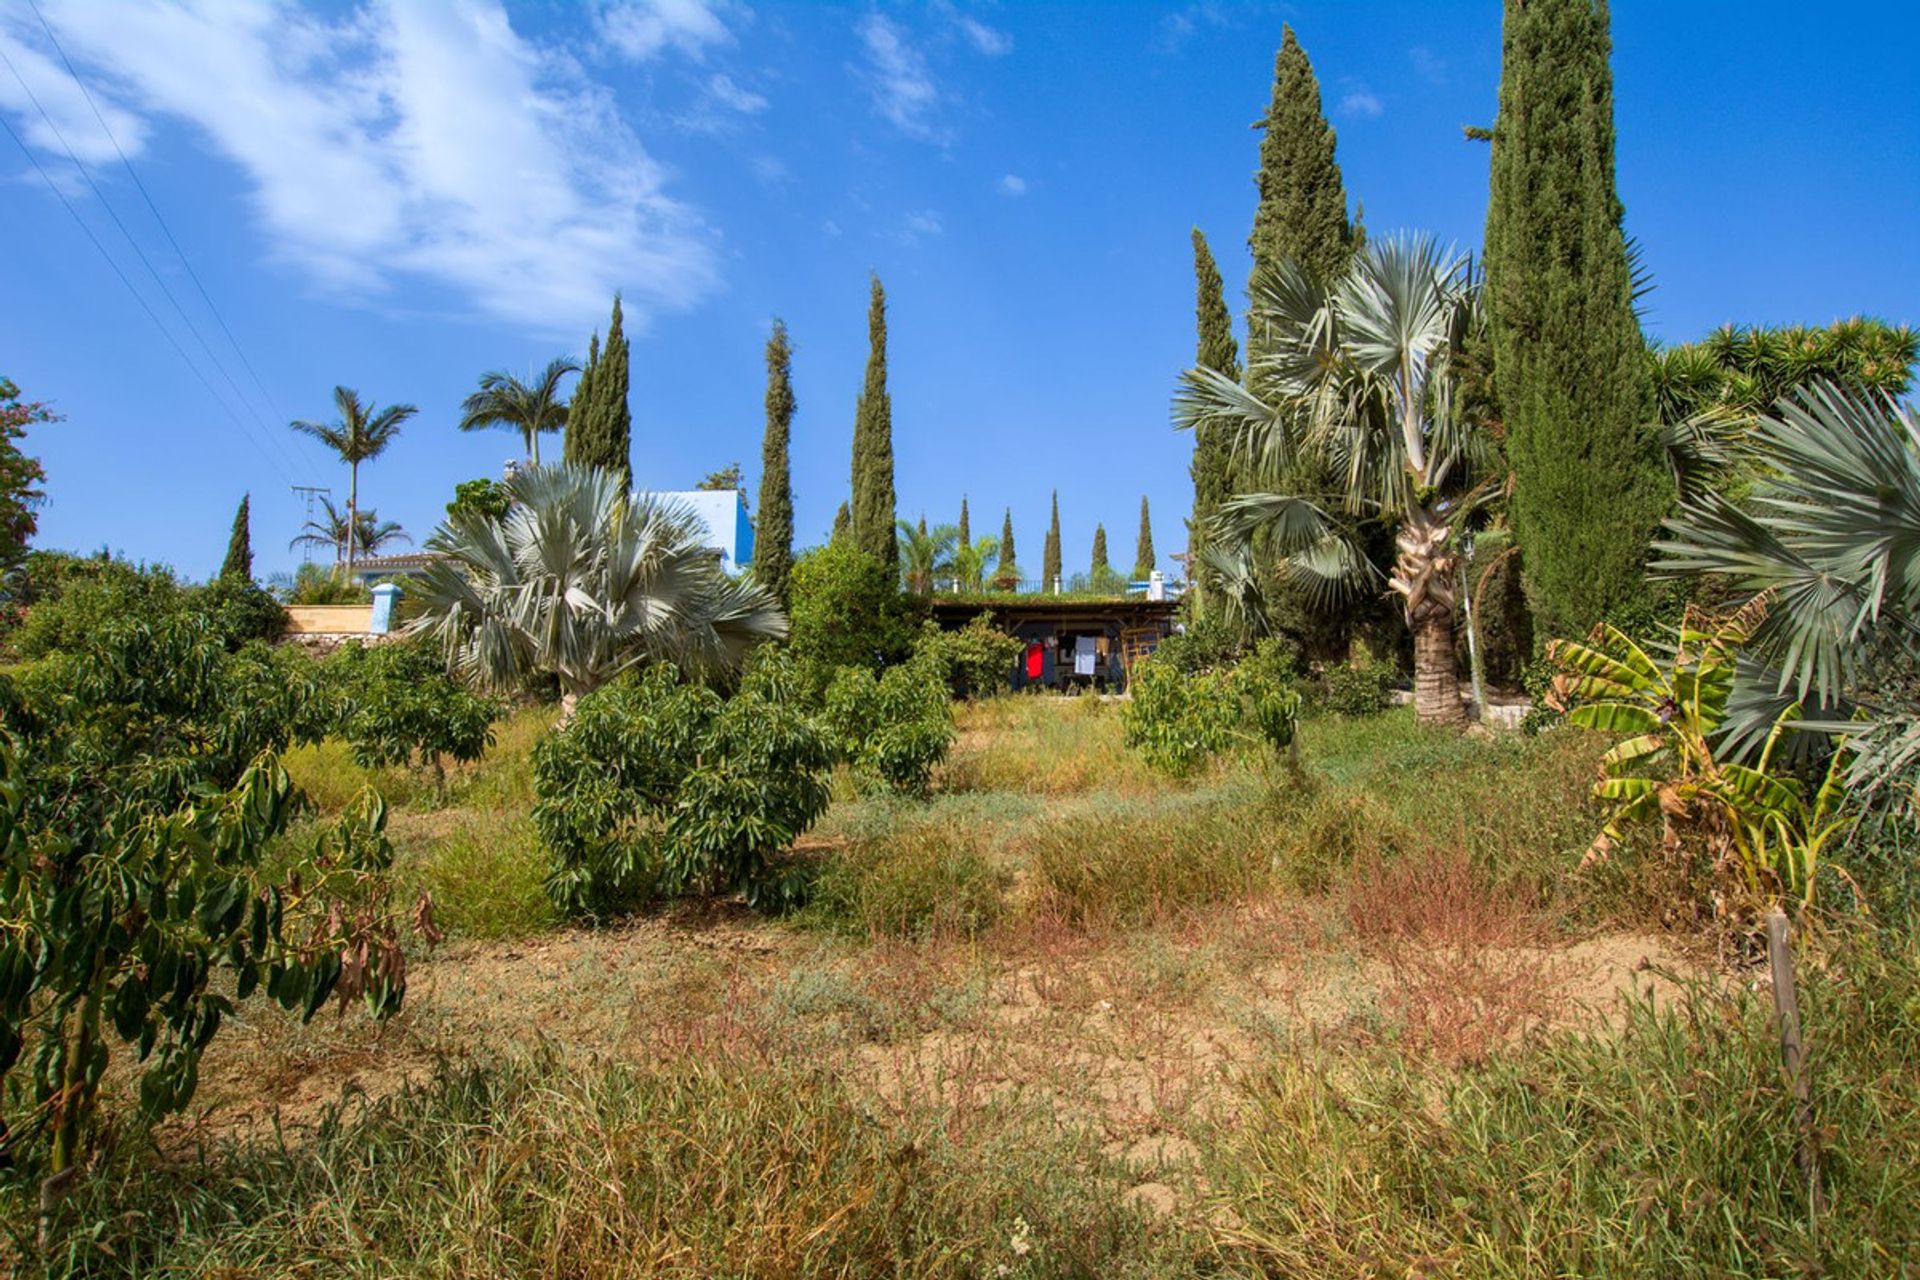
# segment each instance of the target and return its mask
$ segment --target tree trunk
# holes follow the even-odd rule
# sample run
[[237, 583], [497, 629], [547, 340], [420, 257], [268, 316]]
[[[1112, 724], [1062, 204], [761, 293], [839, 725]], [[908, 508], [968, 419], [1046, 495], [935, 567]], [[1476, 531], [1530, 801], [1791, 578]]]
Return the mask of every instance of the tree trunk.
[[350, 465], [350, 487], [346, 545], [346, 561], [348, 578], [351, 579], [354, 565], [355, 539], [357, 520], [357, 463]]
[[527, 438], [531, 464], [537, 468], [540, 464], [538, 437], [538, 428], [529, 431]]
[[1460, 696], [1451, 610], [1429, 603], [1418, 622], [1410, 619], [1414, 640], [1414, 701], [1417, 722], [1462, 727], [1466, 724], [1466, 713]]
[[1405, 599], [1405, 618], [1414, 639], [1415, 704], [1417, 722], [1463, 727], [1467, 719], [1459, 694], [1453, 627], [1455, 599], [1454, 578], [1459, 559], [1452, 549], [1452, 529], [1442, 517], [1425, 507], [1416, 506], [1407, 513], [1396, 536], [1397, 557], [1390, 586]]

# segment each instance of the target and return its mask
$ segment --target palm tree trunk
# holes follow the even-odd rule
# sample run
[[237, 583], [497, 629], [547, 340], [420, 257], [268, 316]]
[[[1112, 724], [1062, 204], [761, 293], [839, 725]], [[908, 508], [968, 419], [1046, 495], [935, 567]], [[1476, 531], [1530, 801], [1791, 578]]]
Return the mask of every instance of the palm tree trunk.
[[1458, 560], [1452, 546], [1452, 530], [1444, 519], [1422, 506], [1408, 512], [1396, 537], [1397, 558], [1390, 586], [1405, 599], [1405, 616], [1414, 640], [1415, 709], [1417, 722], [1462, 727], [1467, 719], [1459, 694], [1453, 627], [1454, 581]]
[[540, 464], [538, 441], [538, 430], [534, 429], [527, 432], [527, 437], [531, 463], [537, 468]]
[[355, 557], [355, 536], [357, 524], [357, 462], [350, 464], [350, 487], [346, 547], [346, 558], [347, 574], [350, 579], [353, 572]]
[[1465, 707], [1460, 696], [1451, 610], [1430, 604], [1419, 622], [1410, 621], [1414, 639], [1414, 698], [1416, 721], [1462, 728], [1466, 723]]

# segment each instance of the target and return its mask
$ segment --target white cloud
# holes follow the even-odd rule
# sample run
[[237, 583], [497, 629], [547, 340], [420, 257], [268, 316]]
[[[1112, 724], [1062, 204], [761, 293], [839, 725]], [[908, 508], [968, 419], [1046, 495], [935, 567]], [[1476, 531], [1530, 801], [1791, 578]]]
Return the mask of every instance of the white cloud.
[[1003, 56], [1013, 49], [1012, 37], [969, 16], [961, 16], [958, 21], [961, 31], [977, 51], [988, 56]]
[[696, 60], [702, 58], [709, 46], [728, 43], [734, 38], [723, 17], [733, 7], [724, 0], [615, 0], [595, 8], [595, 26], [606, 45], [619, 54], [634, 61], [648, 61], [670, 47]]
[[69, 148], [84, 165], [101, 165], [116, 159], [115, 139], [129, 156], [143, 149], [148, 134], [144, 121], [109, 100], [101, 86], [88, 86], [93, 99], [113, 136], [103, 130], [79, 83], [57, 61], [52, 49], [45, 53], [11, 37], [0, 29], [0, 107], [20, 122], [23, 139], [41, 149], [60, 156]]
[[868, 14], [858, 23], [857, 32], [864, 47], [875, 110], [907, 135], [936, 142], [943, 136], [931, 118], [939, 102], [940, 94], [930, 74], [923, 53], [909, 42], [899, 26], [878, 12]]
[[767, 108], [768, 101], [765, 96], [740, 86], [729, 75], [718, 73], [711, 77], [706, 86], [706, 92], [714, 100], [727, 107], [744, 114], [755, 114]]
[[1028, 185], [1024, 179], [1016, 175], [1008, 173], [998, 180], [996, 187], [1002, 194], [1012, 197], [1019, 197], [1027, 193]]
[[624, 289], [636, 324], [652, 309], [686, 306], [713, 287], [715, 255], [692, 212], [665, 193], [663, 175], [621, 118], [608, 91], [586, 79], [575, 62], [518, 38], [497, 0], [457, 0], [447, 5], [391, 0], [333, 23], [289, 8], [232, 0], [125, 0], [108, 7], [85, 0], [41, 0], [43, 9], [77, 62], [110, 76], [127, 108], [188, 122], [251, 183], [251, 204], [275, 255], [325, 290], [356, 300], [388, 294], [407, 281], [448, 287], [480, 313], [545, 332], [571, 332], [597, 319], [613, 289]]
[[1369, 119], [1381, 116], [1384, 111], [1384, 104], [1378, 96], [1363, 86], [1347, 91], [1338, 103], [1338, 110], [1343, 114]]
[[1446, 61], [1425, 46], [1416, 46], [1409, 51], [1410, 59], [1417, 73], [1424, 79], [1433, 84], [1440, 84], [1446, 81], [1447, 68]]
[[909, 213], [903, 221], [899, 237], [905, 243], [912, 244], [923, 238], [942, 235], [945, 226], [937, 211], [927, 209]]

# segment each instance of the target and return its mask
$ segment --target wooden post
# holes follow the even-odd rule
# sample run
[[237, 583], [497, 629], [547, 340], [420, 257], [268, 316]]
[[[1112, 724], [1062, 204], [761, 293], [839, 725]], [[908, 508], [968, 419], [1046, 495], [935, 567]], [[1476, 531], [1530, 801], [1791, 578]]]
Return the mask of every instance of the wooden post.
[[1794, 1095], [1797, 1130], [1797, 1160], [1808, 1189], [1809, 1214], [1817, 1232], [1817, 1221], [1825, 1208], [1819, 1177], [1805, 1045], [1798, 1006], [1792, 958], [1789, 943], [1789, 922], [1783, 910], [1777, 905], [1769, 909], [1766, 920], [1771, 981], [1780, 1031], [1782, 1065]]

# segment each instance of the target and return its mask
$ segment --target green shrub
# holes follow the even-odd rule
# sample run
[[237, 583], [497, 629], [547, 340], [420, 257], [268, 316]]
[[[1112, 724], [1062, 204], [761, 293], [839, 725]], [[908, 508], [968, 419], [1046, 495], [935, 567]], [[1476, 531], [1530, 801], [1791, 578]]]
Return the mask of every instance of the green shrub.
[[495, 520], [503, 519], [512, 504], [511, 493], [505, 483], [486, 477], [457, 483], [454, 499], [445, 506], [450, 519], [469, 514]]
[[1238, 632], [1215, 611], [1187, 620], [1185, 630], [1163, 638], [1154, 650], [1154, 658], [1185, 674], [1194, 674], [1231, 663], [1241, 651]]
[[12, 648], [21, 658], [34, 659], [56, 652], [75, 653], [85, 649], [94, 635], [113, 623], [154, 619], [183, 610], [188, 594], [170, 570], [160, 566], [136, 566], [124, 560], [103, 556], [88, 558], [64, 558], [45, 565], [35, 584], [37, 599], [12, 635]]
[[31, 829], [55, 832], [80, 852], [89, 851], [115, 821], [171, 814], [203, 788], [230, 789], [261, 752], [282, 750], [303, 730], [314, 685], [310, 673], [258, 642], [231, 652], [208, 616], [197, 612], [172, 610], [150, 620], [137, 616], [105, 621], [66, 641], [82, 645], [76, 652], [58, 652], [0, 677], [0, 715], [23, 749], [24, 820]]
[[269, 592], [250, 579], [220, 578], [188, 592], [185, 604], [187, 608], [206, 614], [229, 648], [236, 648], [253, 640], [272, 641], [279, 638], [287, 624], [287, 612]]
[[915, 648], [915, 657], [924, 656], [943, 672], [953, 696], [978, 699], [1009, 692], [1015, 663], [1023, 648], [1023, 643], [994, 624], [990, 613], [982, 613], [960, 630], [946, 631], [930, 620], [924, 624]]
[[[139, 1114], [144, 1121], [185, 1107], [196, 1091], [199, 1058], [228, 1015], [257, 988], [309, 1020], [328, 997], [365, 998], [371, 1011], [383, 1017], [401, 1005], [405, 971], [386, 871], [392, 854], [383, 834], [385, 806], [373, 795], [275, 875], [262, 874], [262, 853], [284, 831], [298, 799], [287, 773], [265, 754], [226, 792], [198, 786], [185, 803], [161, 814], [139, 800], [123, 801], [84, 842], [45, 826], [23, 802], [35, 780], [22, 773], [13, 742], [0, 736], [0, 1013], [0, 1168], [71, 1178], [97, 1133], [96, 1116], [114, 1041], [137, 1051]], [[233, 986], [212, 979], [224, 969]]]
[[1390, 665], [1376, 660], [1365, 660], [1357, 664], [1336, 664], [1326, 669], [1322, 678], [1324, 688], [1319, 702], [1324, 710], [1346, 717], [1361, 717], [1378, 715], [1389, 707], [1394, 668]]
[[888, 669], [878, 680], [865, 668], [843, 667], [826, 689], [824, 717], [840, 757], [853, 765], [858, 775], [877, 781], [894, 792], [921, 797], [929, 792], [933, 770], [946, 758], [954, 737], [953, 717], [943, 677], [931, 654]]
[[742, 890], [755, 905], [784, 906], [799, 882], [778, 872], [773, 860], [818, 818], [829, 802], [825, 776], [833, 758], [829, 738], [800, 710], [801, 695], [792, 664], [781, 655], [764, 655], [755, 662], [732, 699], [684, 681], [665, 663], [625, 677], [580, 700], [574, 720], [542, 741], [534, 752], [535, 823], [554, 863], [548, 886], [557, 906], [569, 914], [603, 917], [634, 909], [656, 895]]
[[273, 578], [274, 589], [287, 604], [307, 605], [356, 604], [371, 603], [371, 591], [356, 579], [348, 578], [338, 566], [326, 566], [316, 562], [304, 562], [291, 576], [280, 574]]
[[913, 604], [901, 594], [891, 569], [846, 543], [810, 549], [795, 561], [790, 586], [789, 637], [792, 653], [818, 689], [842, 666], [856, 666], [875, 671], [904, 658], [912, 648], [918, 625]]
[[366, 645], [351, 642], [326, 660], [326, 682], [337, 706], [337, 733], [350, 744], [356, 764], [369, 769], [391, 766], [434, 769], [437, 793], [444, 790], [446, 757], [465, 764], [478, 760], [493, 743], [492, 724], [502, 710], [496, 701], [477, 695], [449, 675], [438, 649], [421, 639]]
[[1137, 750], [1152, 767], [1174, 775], [1186, 775], [1237, 740], [1243, 717], [1241, 695], [1231, 671], [1215, 669], [1189, 675], [1157, 655], [1136, 666], [1123, 719], [1127, 746]]

